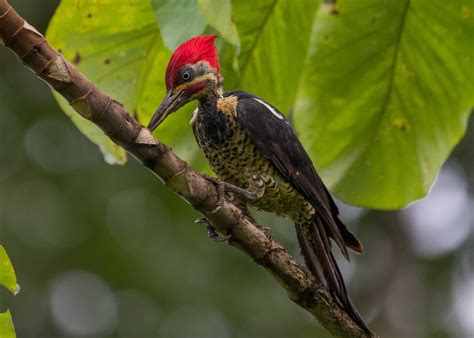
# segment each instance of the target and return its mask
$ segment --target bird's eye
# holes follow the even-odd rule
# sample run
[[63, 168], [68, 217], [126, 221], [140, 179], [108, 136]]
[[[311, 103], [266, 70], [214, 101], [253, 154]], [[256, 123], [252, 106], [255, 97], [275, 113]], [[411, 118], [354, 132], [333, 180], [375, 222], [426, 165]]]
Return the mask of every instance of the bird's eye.
[[192, 72], [189, 70], [185, 70], [181, 75], [181, 79], [185, 82], [187, 82], [191, 80], [192, 78]]

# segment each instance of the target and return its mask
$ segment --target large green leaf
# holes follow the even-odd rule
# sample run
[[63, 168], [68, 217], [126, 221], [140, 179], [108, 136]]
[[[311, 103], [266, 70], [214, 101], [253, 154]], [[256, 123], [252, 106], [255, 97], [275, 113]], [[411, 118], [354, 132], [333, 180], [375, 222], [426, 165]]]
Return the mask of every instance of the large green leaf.
[[357, 1], [339, 0], [338, 15], [333, 15], [330, 6], [322, 6], [315, 25], [312, 46], [296, 108], [295, 123], [323, 177], [338, 197], [352, 204], [380, 208], [397, 208], [426, 195], [443, 162], [464, 133], [469, 112], [473, 104], [473, 37], [472, 2], [457, 0], [380, 1], [376, 0]]
[[[0, 285], [5, 287], [10, 290], [13, 294], [17, 294], [19, 289], [17, 284], [16, 277], [13, 267], [9, 258], [4, 248], [0, 244]], [[12, 338], [16, 337], [14, 328], [10, 312], [8, 310], [2, 314], [0, 311], [0, 337], [5, 338]]]

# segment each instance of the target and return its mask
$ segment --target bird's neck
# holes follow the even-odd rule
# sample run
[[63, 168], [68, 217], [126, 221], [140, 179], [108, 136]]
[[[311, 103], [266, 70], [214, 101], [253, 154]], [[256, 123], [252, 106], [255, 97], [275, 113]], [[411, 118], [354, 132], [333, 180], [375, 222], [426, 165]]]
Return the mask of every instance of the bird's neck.
[[223, 98], [223, 90], [222, 86], [217, 86], [214, 90], [210, 91], [205, 95], [200, 98], [199, 99], [199, 106], [200, 110], [205, 111], [216, 111], [217, 109], [217, 104], [218, 100]]

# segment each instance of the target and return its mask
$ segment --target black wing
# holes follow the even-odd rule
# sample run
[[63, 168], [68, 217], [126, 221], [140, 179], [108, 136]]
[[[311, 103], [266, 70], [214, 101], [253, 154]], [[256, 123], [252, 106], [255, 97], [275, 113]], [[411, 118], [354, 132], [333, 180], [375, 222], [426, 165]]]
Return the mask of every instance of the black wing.
[[312, 205], [316, 210], [324, 225], [329, 236], [333, 238], [341, 249], [342, 253], [348, 258], [346, 246], [357, 252], [362, 252], [361, 244], [339, 219], [337, 206], [316, 171], [310, 158], [302, 145], [288, 120], [275, 108], [258, 97], [242, 91], [226, 92], [225, 96], [233, 95], [238, 97], [237, 118], [242, 127], [258, 149], [279, 171]]

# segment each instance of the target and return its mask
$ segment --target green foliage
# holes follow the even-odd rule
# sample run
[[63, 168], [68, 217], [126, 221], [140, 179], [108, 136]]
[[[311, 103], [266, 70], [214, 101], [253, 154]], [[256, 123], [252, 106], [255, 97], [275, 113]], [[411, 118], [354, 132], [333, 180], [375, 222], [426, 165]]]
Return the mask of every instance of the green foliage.
[[323, 8], [319, 11], [314, 30], [312, 47], [300, 90], [294, 122], [317, 162], [323, 176], [336, 195], [354, 204], [384, 208], [402, 207], [412, 200], [426, 195], [440, 167], [465, 132], [468, 114], [473, 102], [474, 86], [472, 80], [474, 76], [472, 53], [474, 30], [468, 7], [461, 1], [445, 1], [439, 0], [382, 2], [377, 0], [361, 1], [339, 1], [339, 15], [332, 15], [330, 8]]
[[5, 338], [12, 338], [16, 337], [16, 336], [11, 316], [11, 315], [8, 309], [5, 313], [0, 313], [0, 337]]
[[[16, 281], [16, 276], [13, 267], [9, 258], [4, 248], [0, 244], [0, 285], [5, 287], [8, 289], [14, 294], [18, 293], [18, 287]], [[12, 338], [16, 337], [14, 328], [13, 324], [9, 310], [5, 312], [0, 314], [0, 337], [5, 338]]]
[[205, 18], [209, 26], [216, 30], [221, 37], [233, 45], [239, 47], [240, 43], [238, 33], [235, 25], [232, 20], [232, 7], [231, 0], [197, 0], [201, 15]]
[[[217, 32], [222, 38], [219, 42], [221, 63], [227, 89], [241, 89], [253, 92], [275, 105], [284, 113], [294, 112], [290, 117], [322, 176], [338, 197], [349, 203], [378, 208], [398, 208], [426, 194], [440, 167], [465, 130], [468, 113], [474, 101], [472, 50], [474, 31], [472, 16], [474, 6], [464, 1], [387, 1], [369, 0], [359, 1], [339, 0], [336, 7], [318, 1], [302, 0], [228, 1], [206, 0], [184, 1], [159, 0], [132, 2], [101, 1], [97, 3], [69, 0], [63, 0], [48, 29], [48, 39], [101, 89], [119, 101], [145, 125], [165, 94], [164, 73], [172, 49], [191, 36]], [[167, 120], [156, 132], [159, 139], [170, 144], [182, 156], [195, 162], [200, 159], [187, 122], [195, 105], [189, 105]], [[91, 124], [79, 117], [74, 117], [82, 131], [122, 164], [125, 155], [102, 136]], [[71, 117], [71, 109], [61, 101], [62, 106]]]
[[231, 18], [231, 0], [177, 0], [173, 1], [165, 0], [151, 0], [152, 5], [155, 13], [158, 26], [165, 45], [171, 50], [175, 49], [183, 42], [194, 36], [210, 32], [214, 29], [220, 36], [236, 46], [239, 46], [239, 37]]
[[[156, 17], [156, 20], [162, 36], [165, 46], [172, 50], [176, 48], [184, 41], [196, 35], [199, 35], [203, 33], [207, 25], [205, 19], [200, 15], [197, 1], [181, 0], [174, 1], [162, 0], [151, 0]], [[184, 26], [183, 22], [187, 22]]]
[[9, 258], [4, 248], [0, 244], [0, 284], [10, 290], [15, 295], [17, 288], [16, 276], [13, 267]]

